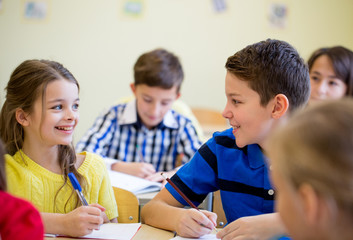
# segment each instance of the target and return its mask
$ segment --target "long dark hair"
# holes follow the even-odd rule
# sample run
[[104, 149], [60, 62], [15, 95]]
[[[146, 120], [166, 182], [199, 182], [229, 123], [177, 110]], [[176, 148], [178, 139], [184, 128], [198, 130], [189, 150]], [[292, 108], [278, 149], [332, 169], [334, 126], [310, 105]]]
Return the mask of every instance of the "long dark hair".
[[331, 60], [333, 68], [337, 77], [343, 81], [347, 85], [347, 89], [346, 96], [353, 96], [353, 52], [350, 50], [342, 46], [335, 46], [331, 47], [321, 48], [315, 51], [310, 57], [308, 63], [309, 71], [312, 69], [313, 65], [317, 58], [324, 55], [328, 57]]
[[[46, 60], [26, 60], [17, 67], [12, 74], [6, 88], [6, 99], [3, 105], [0, 115], [0, 131], [1, 137], [5, 144], [6, 149], [9, 154], [13, 155], [23, 147], [24, 135], [24, 131], [22, 125], [17, 122], [16, 117], [16, 110], [21, 109], [27, 113], [32, 113], [35, 100], [41, 96], [44, 103], [45, 94], [48, 84], [59, 79], [64, 79], [77, 85], [79, 90], [79, 84], [70, 71], [58, 62]], [[86, 183], [85, 178], [75, 169], [76, 155], [72, 142], [70, 145], [58, 145], [58, 157], [64, 180], [64, 183], [56, 193], [55, 200], [60, 190], [64, 187], [68, 180], [67, 174], [72, 171], [76, 176], [81, 185], [85, 190]], [[72, 193], [65, 205], [65, 209], [74, 192], [74, 191]], [[79, 203], [76, 195], [76, 207]]]
[[0, 139], [0, 191], [5, 191], [7, 190], [6, 179], [5, 165], [4, 160], [5, 151], [3, 145], [3, 143]]

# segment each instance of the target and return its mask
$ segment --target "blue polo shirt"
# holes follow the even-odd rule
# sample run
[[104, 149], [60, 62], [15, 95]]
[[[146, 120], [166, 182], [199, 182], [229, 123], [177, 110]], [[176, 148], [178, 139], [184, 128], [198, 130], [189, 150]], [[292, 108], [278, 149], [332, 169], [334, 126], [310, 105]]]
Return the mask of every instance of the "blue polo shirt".
[[[274, 212], [274, 191], [271, 186], [265, 161], [265, 157], [257, 144], [249, 145], [243, 148], [238, 148], [235, 143], [235, 139], [231, 128], [221, 132], [214, 133], [212, 138], [205, 143], [196, 153], [191, 160], [180, 169], [171, 179], [180, 189], [195, 205], [199, 205], [205, 198], [209, 192], [220, 190], [223, 207], [228, 223], [242, 217]], [[184, 205], [188, 205], [178, 193], [173, 188], [170, 184], [166, 184], [166, 188], [178, 201]]]

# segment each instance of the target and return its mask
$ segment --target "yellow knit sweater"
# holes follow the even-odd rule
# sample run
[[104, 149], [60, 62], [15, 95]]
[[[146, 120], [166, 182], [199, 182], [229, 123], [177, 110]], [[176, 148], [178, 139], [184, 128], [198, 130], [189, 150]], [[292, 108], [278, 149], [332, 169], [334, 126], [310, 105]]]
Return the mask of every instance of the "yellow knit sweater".
[[[40, 212], [57, 213], [67, 213], [71, 211], [75, 208], [76, 199], [76, 195], [70, 199], [65, 208], [65, 205], [72, 191], [72, 186], [70, 180], [58, 194], [54, 203], [55, 196], [58, 190], [64, 184], [63, 176], [52, 172], [42, 167], [32, 160], [21, 151], [19, 151], [14, 156], [6, 155], [6, 172], [7, 176], [8, 192], [14, 195], [28, 200], [33, 203]], [[87, 192], [83, 192], [88, 203], [97, 203], [106, 208], [105, 213], [109, 219], [117, 218], [118, 214], [115, 198], [106, 167], [102, 158], [95, 154], [84, 152], [82, 154], [86, 156], [84, 161], [77, 171], [84, 176], [87, 182]]]

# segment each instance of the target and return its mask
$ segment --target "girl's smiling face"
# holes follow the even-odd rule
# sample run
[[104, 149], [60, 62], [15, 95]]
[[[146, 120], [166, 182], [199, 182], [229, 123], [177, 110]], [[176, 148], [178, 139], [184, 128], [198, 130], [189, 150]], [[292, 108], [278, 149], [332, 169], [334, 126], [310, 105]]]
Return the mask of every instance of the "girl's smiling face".
[[345, 96], [347, 90], [347, 86], [344, 81], [337, 77], [333, 67], [331, 61], [328, 56], [322, 55], [316, 59], [312, 66], [310, 70], [310, 76], [311, 88], [310, 103], [312, 103], [323, 100], [330, 99], [337, 99], [341, 98]]
[[65, 79], [59, 79], [47, 84], [43, 99], [41, 95], [35, 100], [33, 111], [28, 116], [28, 126], [24, 127], [25, 133], [25, 140], [38, 141], [43, 144], [51, 146], [60, 144], [61, 145], [67, 145], [71, 144], [74, 130], [78, 122], [79, 118], [78, 106], [79, 106], [78, 88], [76, 84]]

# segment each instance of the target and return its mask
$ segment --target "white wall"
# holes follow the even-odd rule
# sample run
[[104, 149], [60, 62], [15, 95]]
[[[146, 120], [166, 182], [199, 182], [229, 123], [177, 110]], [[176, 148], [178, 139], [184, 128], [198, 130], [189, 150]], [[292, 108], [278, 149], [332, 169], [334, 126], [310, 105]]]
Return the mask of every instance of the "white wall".
[[[341, 44], [353, 50], [353, 33], [352, 29], [353, 17], [353, 0], [285, 0], [281, 1], [259, 0], [226, 0], [228, 8], [225, 13], [214, 13], [211, 0], [145, 0], [143, 17], [132, 19], [122, 16], [121, 4], [125, 1], [119, 0], [48, 0], [50, 8], [48, 18], [42, 22], [30, 22], [23, 19], [23, 0], [2, 0], [2, 7], [0, 14], [0, 102], [4, 101], [5, 96], [4, 89], [11, 73], [23, 60], [36, 58], [56, 60], [62, 63], [75, 75], [81, 86], [81, 120], [76, 131], [76, 141], [89, 127], [100, 112], [119, 98], [130, 95], [129, 84], [132, 80], [132, 67], [139, 54], [157, 47], [163, 47], [173, 52], [181, 58], [186, 77], [182, 87], [182, 99], [191, 106], [200, 107], [209, 107], [222, 110], [225, 102], [224, 92], [225, 62], [227, 57], [249, 44], [268, 38], [275, 38], [287, 41], [297, 48], [305, 59], [318, 47]], [[288, 7], [288, 26], [284, 29], [274, 29], [269, 27], [267, 19], [267, 10], [271, 2], [285, 3]]]

